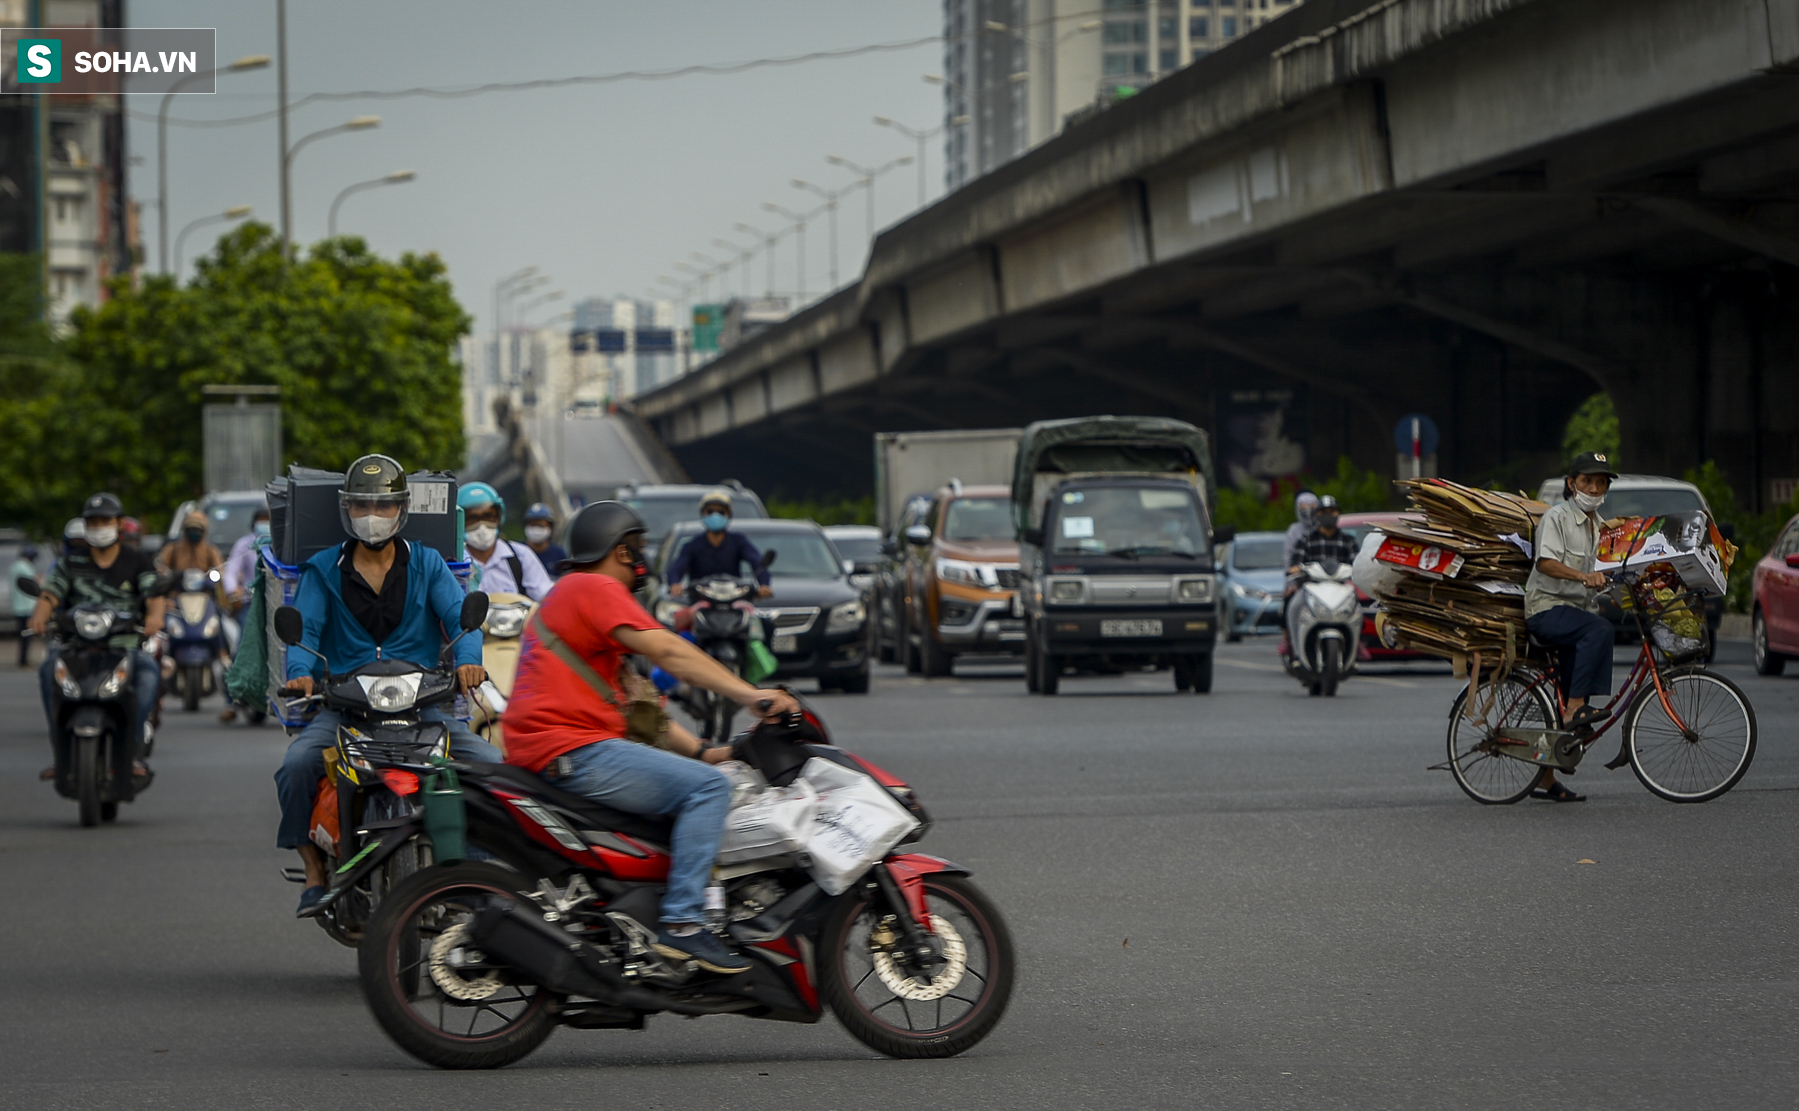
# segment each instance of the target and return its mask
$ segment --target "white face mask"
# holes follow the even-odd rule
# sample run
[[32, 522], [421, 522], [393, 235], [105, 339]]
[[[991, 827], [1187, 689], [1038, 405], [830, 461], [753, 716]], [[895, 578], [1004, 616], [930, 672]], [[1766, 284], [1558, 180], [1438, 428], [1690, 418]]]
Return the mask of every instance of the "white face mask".
[[399, 521], [398, 515], [390, 517], [372, 514], [364, 516], [351, 516], [352, 531], [358, 539], [373, 545], [383, 544], [397, 534]]
[[1604, 500], [1604, 496], [1596, 496], [1576, 491], [1572, 500], [1582, 512], [1590, 514], [1597, 510]]
[[119, 530], [115, 527], [88, 528], [84, 537], [91, 549], [104, 549], [110, 547], [117, 541]]
[[493, 548], [498, 538], [498, 527], [491, 524], [479, 524], [465, 530], [465, 541], [470, 548], [483, 551]]
[[524, 528], [524, 534], [528, 542], [535, 545], [546, 543], [551, 537], [551, 527], [544, 525], [529, 525]]

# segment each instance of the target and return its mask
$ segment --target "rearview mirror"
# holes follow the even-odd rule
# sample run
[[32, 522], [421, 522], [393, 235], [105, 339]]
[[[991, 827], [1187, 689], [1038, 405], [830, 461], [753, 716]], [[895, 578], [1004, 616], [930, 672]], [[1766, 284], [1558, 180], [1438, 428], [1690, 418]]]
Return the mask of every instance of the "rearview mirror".
[[759, 564], [760, 570], [766, 570], [772, 566], [776, 559], [777, 553], [774, 549], [763, 551]]
[[16, 578], [14, 586], [17, 591], [23, 594], [34, 598], [40, 596], [42, 592], [41, 584], [34, 578], [22, 575]]
[[489, 599], [486, 593], [476, 591], [467, 595], [462, 605], [460, 620], [460, 627], [465, 633], [482, 627], [489, 610]]
[[1799, 569], [1799, 553], [1785, 556], [1785, 562], [1788, 567]]
[[283, 605], [276, 610], [274, 617], [274, 626], [277, 637], [283, 644], [291, 647], [299, 644], [303, 637], [303, 616], [294, 606]]
[[845, 558], [841, 560], [842, 572], [846, 575], [850, 575], [855, 573], [857, 569], [857, 565], [853, 560]]
[[1026, 527], [1021, 532], [1020, 536], [1023, 543], [1035, 547], [1042, 547], [1044, 540], [1043, 530], [1038, 527]]
[[904, 535], [907, 541], [915, 545], [928, 545], [931, 540], [931, 531], [927, 526], [920, 524], [914, 524], [905, 530]]

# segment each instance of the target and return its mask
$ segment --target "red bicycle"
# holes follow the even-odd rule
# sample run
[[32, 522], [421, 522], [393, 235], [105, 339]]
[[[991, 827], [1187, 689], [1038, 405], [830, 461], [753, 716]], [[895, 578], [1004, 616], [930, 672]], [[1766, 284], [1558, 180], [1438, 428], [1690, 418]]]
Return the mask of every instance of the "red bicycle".
[[1629, 765], [1645, 788], [1668, 801], [1685, 803], [1710, 801], [1730, 790], [1746, 773], [1756, 750], [1758, 724], [1747, 696], [1735, 683], [1703, 666], [1709, 640], [1698, 595], [1684, 589], [1670, 573], [1649, 571], [1630, 579], [1613, 576], [1623, 607], [1633, 616], [1642, 644], [1628, 679], [1604, 706], [1604, 723], [1597, 728], [1565, 729], [1561, 664], [1554, 659], [1552, 647], [1530, 640], [1526, 658], [1486, 670], [1471, 668], [1469, 684], [1452, 705], [1447, 735], [1448, 760], [1432, 770], [1448, 769], [1464, 792], [1482, 804], [1513, 804], [1528, 796], [1549, 770], [1572, 774], [1588, 749], [1616, 725], [1622, 725], [1622, 746], [1607, 770]]

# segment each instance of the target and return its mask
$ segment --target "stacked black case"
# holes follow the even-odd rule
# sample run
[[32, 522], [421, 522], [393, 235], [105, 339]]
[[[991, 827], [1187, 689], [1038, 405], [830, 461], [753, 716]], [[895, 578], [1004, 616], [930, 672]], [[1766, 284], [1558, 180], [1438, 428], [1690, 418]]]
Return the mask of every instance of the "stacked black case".
[[[266, 487], [271, 517], [271, 547], [276, 559], [289, 566], [297, 566], [321, 550], [340, 545], [349, 538], [343, 529], [338, 502], [344, 474], [292, 465], [287, 474]], [[400, 536], [435, 549], [449, 562], [461, 558], [459, 516], [456, 506], [457, 480], [449, 472], [414, 472], [407, 477], [414, 495], [408, 521]]]

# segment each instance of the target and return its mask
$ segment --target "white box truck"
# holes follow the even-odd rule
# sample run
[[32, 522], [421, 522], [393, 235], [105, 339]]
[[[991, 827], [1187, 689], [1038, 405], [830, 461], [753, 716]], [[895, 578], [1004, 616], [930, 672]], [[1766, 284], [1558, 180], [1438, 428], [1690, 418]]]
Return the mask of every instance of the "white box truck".
[[875, 433], [874, 442], [877, 523], [885, 536], [891, 539], [908, 500], [917, 495], [929, 496], [955, 478], [965, 485], [1009, 485], [1020, 428]]

